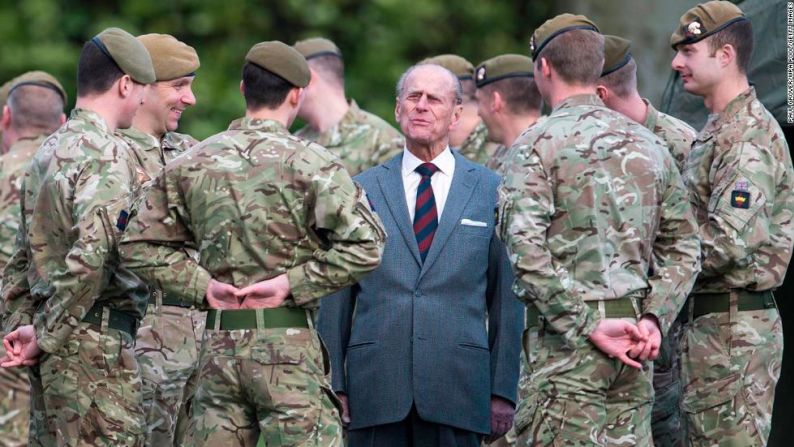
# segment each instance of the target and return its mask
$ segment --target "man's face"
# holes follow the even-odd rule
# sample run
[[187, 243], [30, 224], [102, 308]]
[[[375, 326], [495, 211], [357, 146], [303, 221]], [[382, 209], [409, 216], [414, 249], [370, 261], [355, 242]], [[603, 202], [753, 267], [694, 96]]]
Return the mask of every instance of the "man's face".
[[680, 73], [684, 89], [688, 92], [700, 96], [704, 96], [710, 93], [721, 76], [722, 69], [716, 56], [711, 54], [708, 44], [708, 38], [692, 44], [682, 45], [677, 45], [677, 52], [671, 64], [672, 68]]
[[189, 107], [195, 105], [196, 99], [192, 91], [193, 76], [185, 76], [173, 80], [157, 82], [151, 85], [147, 94], [145, 103], [138, 112], [138, 119], [146, 121], [149, 128], [160, 137], [167, 132], [175, 131], [178, 127], [181, 116], [184, 110]]
[[430, 65], [418, 67], [411, 72], [404, 83], [401, 97], [397, 98], [397, 104], [395, 114], [406, 140], [415, 142], [422, 145], [430, 145], [447, 138], [451, 127], [456, 124], [460, 113], [461, 106], [455, 103], [455, 87], [452, 79], [441, 67]]
[[493, 114], [492, 107], [492, 94], [489, 94], [487, 89], [478, 88], [475, 94], [478, 110], [478, 114], [487, 128], [489, 139], [497, 141], [500, 135], [500, 129], [499, 129]]

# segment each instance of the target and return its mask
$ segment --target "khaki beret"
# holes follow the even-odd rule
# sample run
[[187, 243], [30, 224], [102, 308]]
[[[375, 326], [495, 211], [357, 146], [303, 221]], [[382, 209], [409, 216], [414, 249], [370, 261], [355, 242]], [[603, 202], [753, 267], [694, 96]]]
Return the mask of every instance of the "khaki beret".
[[194, 48], [178, 40], [173, 36], [166, 34], [153, 34], [140, 35], [137, 38], [144, 46], [150, 55], [154, 69], [156, 81], [166, 81], [175, 79], [186, 76], [193, 76], [200, 65], [198, 56]]
[[505, 54], [487, 60], [479, 64], [475, 72], [475, 81], [478, 88], [502, 79], [516, 77], [533, 77], [533, 63], [532, 59], [526, 56], [517, 54]]
[[591, 30], [599, 33], [599, 30], [595, 24], [586, 17], [582, 15], [576, 15], [565, 13], [548, 20], [535, 30], [530, 39], [530, 54], [535, 61], [538, 57], [538, 55], [545, 46], [553, 39], [563, 33], [574, 30]]
[[601, 75], [602, 77], [616, 71], [626, 65], [631, 60], [632, 56], [630, 50], [631, 42], [628, 40], [617, 36], [609, 35], [605, 35], [604, 46], [605, 52], [604, 67]]
[[457, 76], [459, 80], [469, 80], [473, 79], [474, 71], [474, 67], [472, 63], [460, 56], [452, 54], [444, 54], [428, 58], [420, 62], [420, 64], [430, 64], [439, 65], [450, 71]]
[[327, 56], [335, 56], [342, 58], [342, 52], [331, 40], [324, 38], [311, 38], [296, 42], [293, 47], [304, 56], [307, 60], [318, 57]]
[[90, 40], [108, 57], [113, 60], [124, 73], [128, 75], [137, 82], [144, 84], [150, 84], [156, 81], [156, 78], [150, 55], [142, 43], [129, 33], [119, 28], [108, 28], [103, 31]]
[[739, 21], [748, 20], [740, 9], [735, 5], [729, 1], [715, 1], [700, 4], [690, 9], [680, 18], [679, 25], [671, 37], [670, 43], [674, 50], [678, 44], [688, 44], [695, 43]]
[[268, 41], [259, 43], [253, 46], [247, 54], [245, 60], [271, 72], [283, 78], [292, 84], [298, 87], [306, 87], [309, 83], [311, 76], [306, 60], [302, 54], [292, 47], [285, 44], [279, 41]]
[[51, 89], [57, 92], [61, 97], [65, 105], [68, 98], [65, 90], [56, 78], [48, 73], [36, 70], [24, 73], [3, 84], [0, 88], [0, 108], [2, 108], [6, 103], [11, 91], [18, 87], [25, 85], [34, 85]]

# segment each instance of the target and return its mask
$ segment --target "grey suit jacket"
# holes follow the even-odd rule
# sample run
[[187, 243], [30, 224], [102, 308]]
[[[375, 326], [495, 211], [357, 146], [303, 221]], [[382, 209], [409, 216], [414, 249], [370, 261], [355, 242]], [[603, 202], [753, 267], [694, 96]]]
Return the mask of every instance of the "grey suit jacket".
[[[492, 394], [515, 402], [523, 324], [523, 306], [510, 290], [514, 279], [505, 249], [494, 233], [498, 175], [454, 152], [456, 164], [447, 201], [426, 260], [422, 264], [408, 212], [401, 174], [402, 153], [380, 166], [369, 169], [355, 178], [366, 190], [371, 203], [383, 222], [388, 236], [381, 265], [357, 284], [321, 300], [318, 329], [329, 351], [332, 364], [334, 390], [348, 394], [353, 429], [396, 422], [405, 419], [413, 403], [423, 420], [486, 434], [490, 432], [490, 399]], [[485, 223], [485, 226], [463, 225], [462, 219]]]

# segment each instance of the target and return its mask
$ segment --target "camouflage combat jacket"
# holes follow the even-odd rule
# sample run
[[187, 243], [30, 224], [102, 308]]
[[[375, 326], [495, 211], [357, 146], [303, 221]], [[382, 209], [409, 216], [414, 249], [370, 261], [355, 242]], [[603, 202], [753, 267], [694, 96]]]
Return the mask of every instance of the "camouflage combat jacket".
[[141, 188], [136, 179], [135, 163], [126, 145], [111, 133], [105, 121], [97, 113], [83, 109], [75, 109], [66, 123], [43, 142], [26, 171], [21, 193], [22, 209], [19, 235], [12, 258], [4, 273], [3, 297], [12, 313], [5, 327], [12, 328], [32, 321], [37, 331], [38, 344], [45, 352], [53, 352], [61, 346], [96, 302], [141, 319], [146, 309], [148, 289], [140, 280], [119, 264], [118, 242], [131, 212], [131, 205]]
[[686, 198], [686, 192], [672, 158], [662, 142], [642, 126], [609, 109], [594, 95], [576, 95], [568, 98], [557, 106], [547, 120], [533, 127], [515, 142], [511, 162], [505, 169], [504, 184], [500, 191], [499, 230], [513, 261], [520, 298], [536, 306], [549, 324], [572, 346], [582, 346], [600, 318], [584, 301], [617, 299], [638, 292], [645, 294], [640, 313], [656, 315], [663, 333], [670, 327], [691, 288], [699, 267], [699, 247], [696, 225]]
[[[501, 176], [504, 175], [505, 164], [507, 165], [512, 154], [513, 145], [508, 146], [500, 145], [485, 164], [486, 167], [492, 170]], [[516, 139], [517, 142], [525, 133], [530, 131], [533, 127], [546, 119], [546, 116], [540, 116], [536, 121], [528, 126]]]
[[295, 135], [299, 137], [319, 144], [338, 157], [351, 175], [355, 175], [369, 168], [383, 163], [401, 152], [404, 146], [404, 140], [400, 133], [384, 120], [377, 116], [360, 109], [355, 102], [351, 100], [349, 110], [337, 125], [321, 133], [307, 126], [297, 131]]
[[643, 99], [647, 106], [647, 112], [644, 126], [651, 131], [664, 142], [666, 142], [678, 168], [679, 172], [683, 172], [685, 162], [691, 148], [692, 144], [696, 137], [696, 132], [693, 128], [683, 121], [659, 111], [647, 100]]
[[741, 288], [760, 291], [773, 289], [782, 285], [792, 253], [794, 234], [794, 173], [789, 151], [782, 129], [757, 98], [753, 87], [731, 100], [722, 113], [711, 115], [697, 138], [689, 155], [683, 175], [702, 238], [703, 271], [698, 278], [694, 292], [724, 292], [730, 289]]
[[[381, 222], [370, 209], [362, 189], [355, 184], [337, 158], [320, 146], [294, 137], [277, 121], [245, 118], [234, 122], [228, 130], [209, 138], [169, 163], [148, 191], [124, 238], [122, 252], [125, 264], [165, 294], [199, 307], [206, 307], [204, 297], [210, 278], [241, 287], [286, 273], [291, 287], [291, 296], [284, 305], [314, 308], [317, 299], [352, 283], [379, 264], [385, 238]], [[199, 251], [199, 263], [195, 262], [184, 249]]]
[[147, 186], [157, 175], [167, 162], [199, 143], [196, 139], [188, 135], [174, 132], [168, 132], [159, 140], [153, 136], [132, 127], [127, 129], [119, 129], [115, 134], [128, 144], [131, 149], [139, 167], [138, 172], [139, 179], [142, 185]]
[[484, 165], [488, 162], [491, 157], [502, 145], [488, 140], [488, 131], [486, 125], [481, 121], [467, 137], [458, 150], [461, 155], [474, 162]]

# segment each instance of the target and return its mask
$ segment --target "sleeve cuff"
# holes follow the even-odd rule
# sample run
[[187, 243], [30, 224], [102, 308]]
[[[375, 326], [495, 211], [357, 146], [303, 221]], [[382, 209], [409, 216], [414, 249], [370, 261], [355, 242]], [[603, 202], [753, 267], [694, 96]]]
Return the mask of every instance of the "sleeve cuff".
[[297, 306], [302, 306], [315, 300], [312, 288], [305, 273], [304, 264], [301, 264], [290, 269], [286, 272], [290, 287], [290, 293]]
[[209, 283], [212, 279], [211, 275], [204, 269], [196, 264], [196, 272], [192, 284], [194, 292], [192, 298], [195, 305], [200, 308], [204, 307], [206, 300], [206, 293]]

